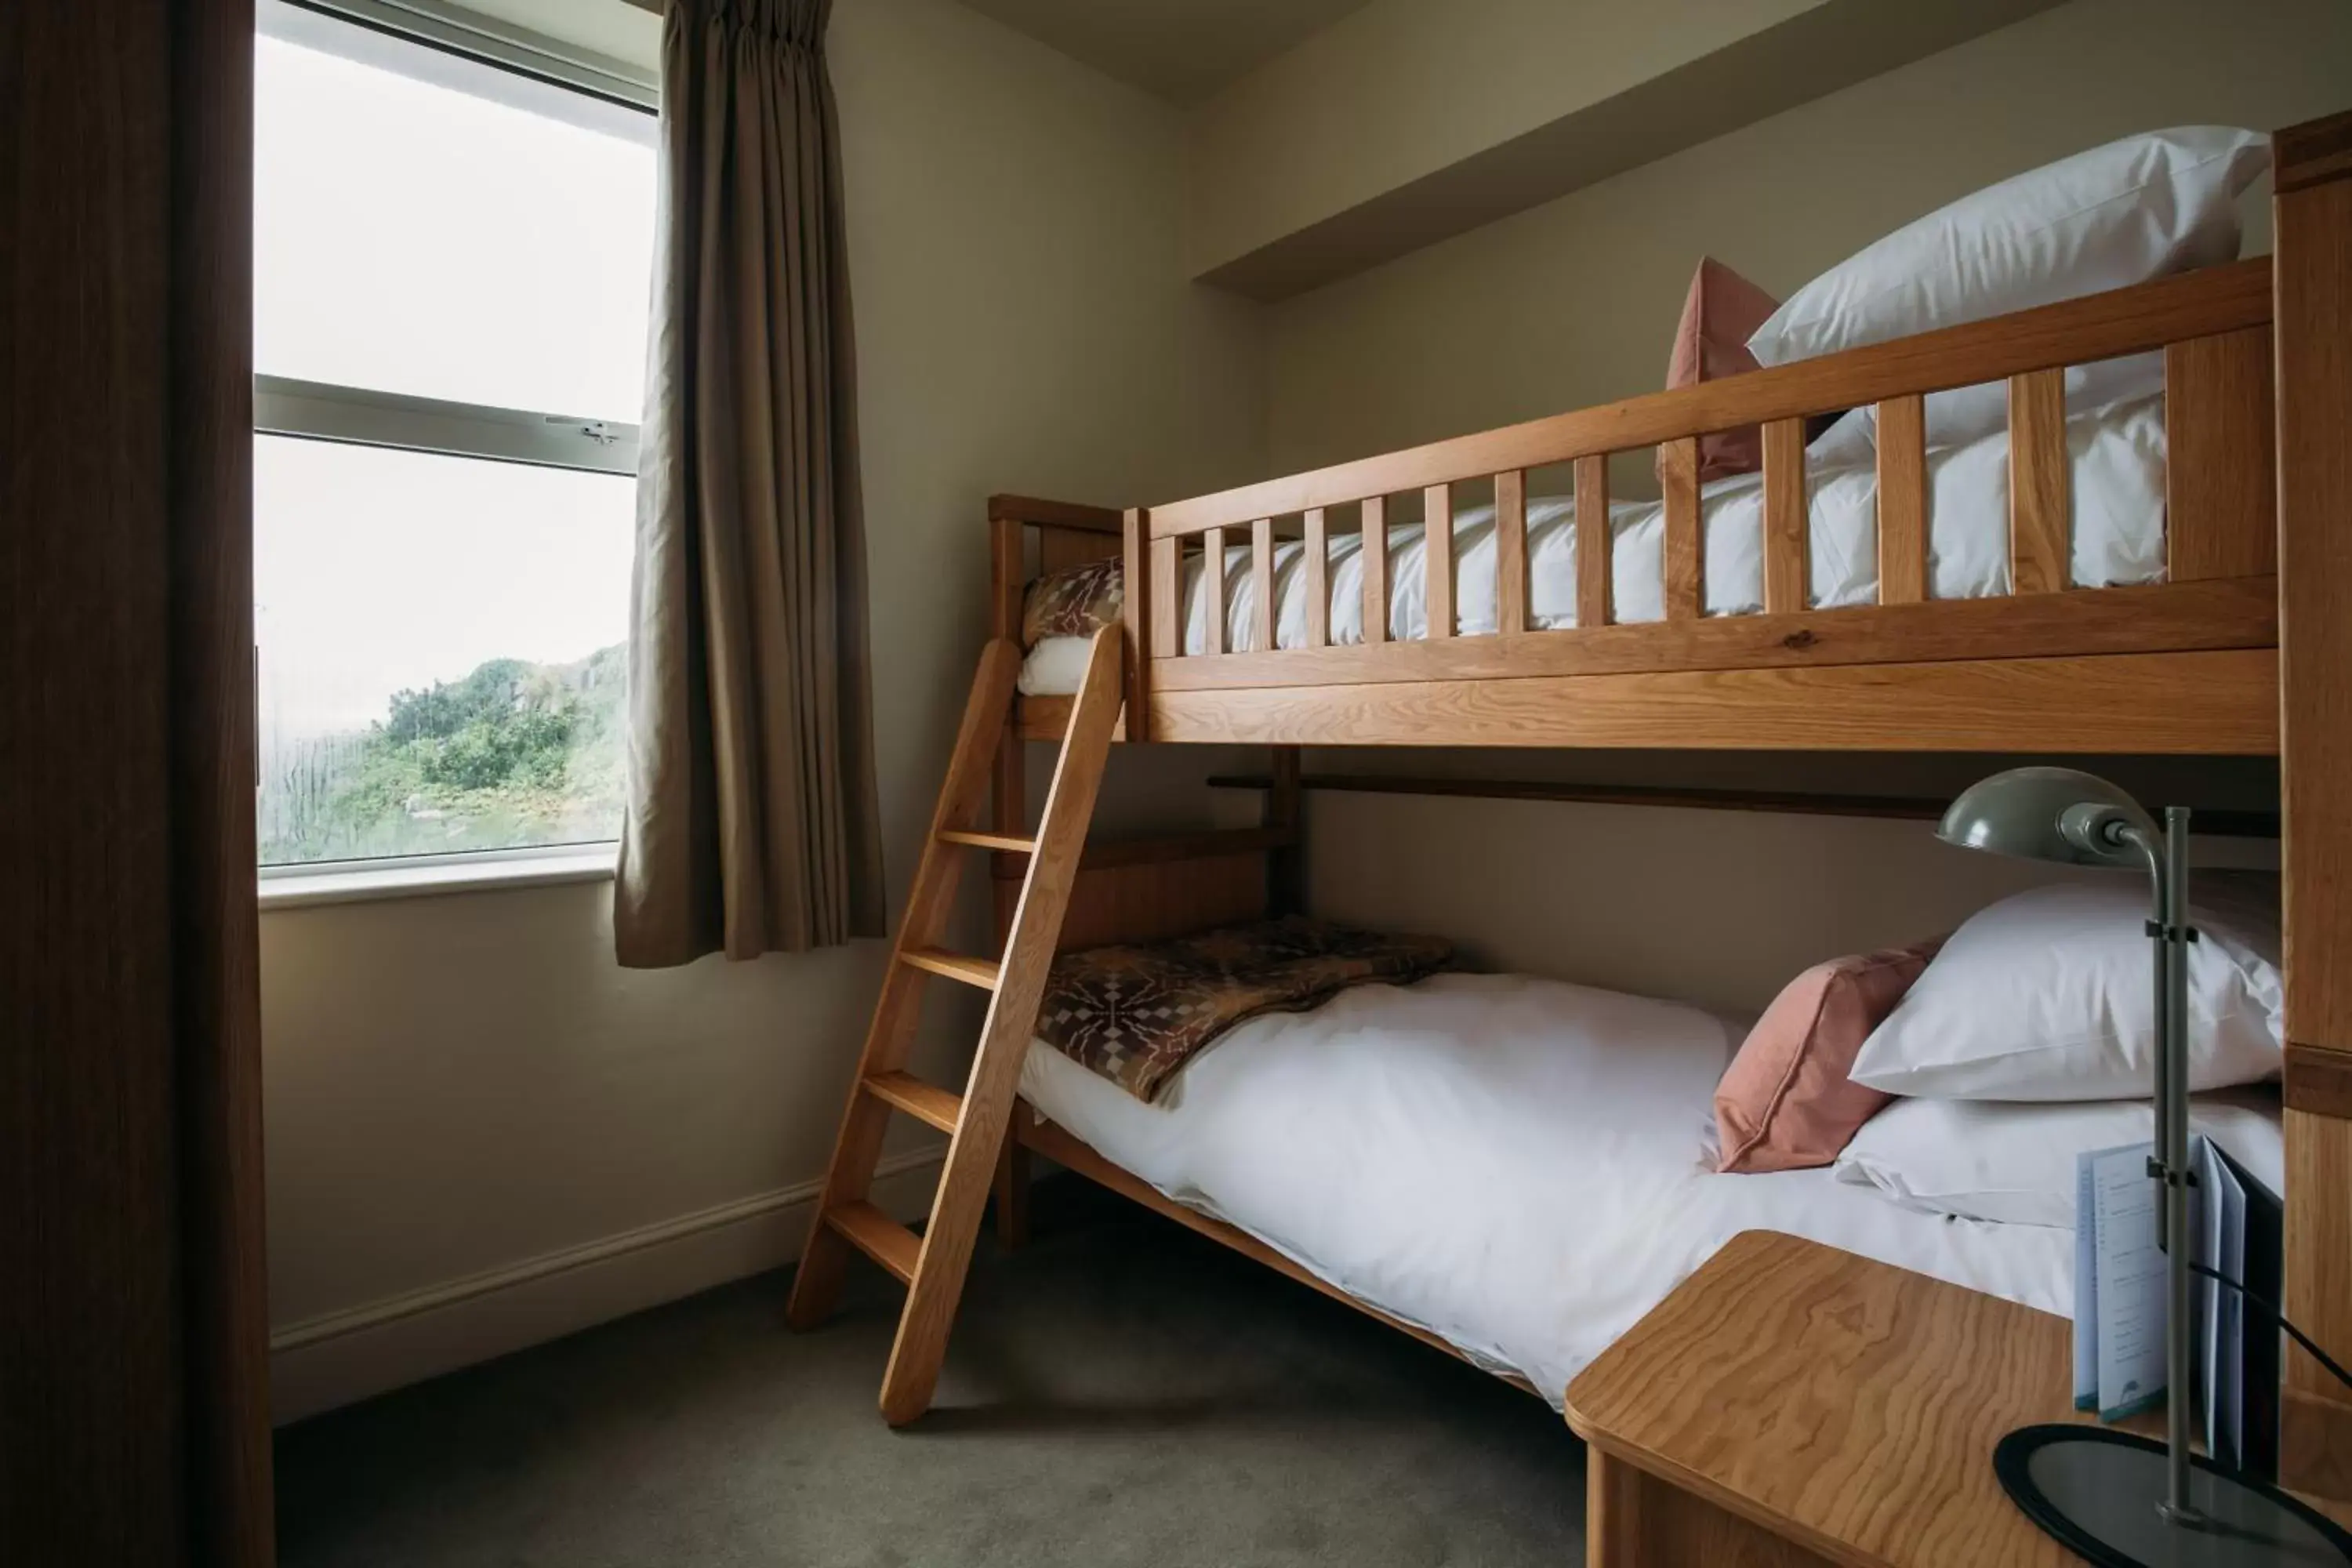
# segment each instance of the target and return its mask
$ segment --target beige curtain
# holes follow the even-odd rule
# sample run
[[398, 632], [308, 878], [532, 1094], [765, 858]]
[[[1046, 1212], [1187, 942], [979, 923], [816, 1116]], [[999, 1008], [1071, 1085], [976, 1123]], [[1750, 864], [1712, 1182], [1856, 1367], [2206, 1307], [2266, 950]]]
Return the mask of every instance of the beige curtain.
[[614, 907], [617, 958], [625, 965], [675, 965], [716, 950], [740, 959], [882, 933], [884, 905], [871, 730], [865, 561], [855, 412], [853, 343], [835, 116], [823, 48], [830, 0], [670, 0], [665, 25], [660, 203], [651, 352], [640, 470], [629, 701], [629, 791]]

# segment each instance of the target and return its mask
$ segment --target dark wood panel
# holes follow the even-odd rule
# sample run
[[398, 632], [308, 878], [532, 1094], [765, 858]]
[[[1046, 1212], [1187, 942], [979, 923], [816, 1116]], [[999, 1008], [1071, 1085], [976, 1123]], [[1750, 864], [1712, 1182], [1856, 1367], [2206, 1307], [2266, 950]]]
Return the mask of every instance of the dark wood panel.
[[261, 1566], [270, 1555], [253, 862], [249, 352], [252, 13], [249, 0], [90, 1], [7, 8], [0, 28], [0, 136], [10, 167], [0, 207], [0, 427], [8, 431], [0, 469], [0, 823], [11, 890], [0, 902], [0, 1016], [7, 1019], [0, 1100], [0, 1553], [15, 1563]]
[[2290, 1108], [2315, 1115], [2352, 1121], [2352, 1052], [2330, 1049], [2288, 1041], [2284, 1053], [2283, 1088], [2284, 1103]]

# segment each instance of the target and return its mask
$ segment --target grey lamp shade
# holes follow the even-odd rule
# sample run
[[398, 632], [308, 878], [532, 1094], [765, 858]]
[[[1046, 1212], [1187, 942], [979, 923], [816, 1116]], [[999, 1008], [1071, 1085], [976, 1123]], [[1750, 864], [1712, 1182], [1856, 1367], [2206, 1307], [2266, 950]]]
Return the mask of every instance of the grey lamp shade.
[[1946, 812], [1937, 830], [1939, 837], [1954, 845], [2017, 858], [2068, 864], [2108, 867], [2144, 864], [2142, 849], [2110, 841], [2101, 828], [2117, 823], [2138, 828], [2148, 845], [2161, 840], [2153, 819], [2128, 794], [2108, 781], [2078, 770], [2043, 766], [2012, 769], [1982, 780], [1963, 792]]

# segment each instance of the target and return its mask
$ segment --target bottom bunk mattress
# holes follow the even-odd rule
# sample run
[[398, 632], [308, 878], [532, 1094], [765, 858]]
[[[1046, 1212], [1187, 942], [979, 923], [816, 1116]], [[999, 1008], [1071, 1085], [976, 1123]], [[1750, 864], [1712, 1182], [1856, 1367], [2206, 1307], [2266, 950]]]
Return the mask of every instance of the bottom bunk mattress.
[[[2070, 416], [2071, 581], [2079, 587], [2137, 585], [2164, 580], [2166, 405], [2160, 393]], [[1927, 453], [1930, 598], [2005, 596], [2010, 591], [2009, 437], [2005, 429], [1967, 445]], [[1811, 604], [1821, 609], [1877, 601], [1875, 448], [1840, 422], [1808, 452]], [[1705, 608], [1710, 616], [1757, 613], [1763, 604], [1762, 475], [1753, 472], [1716, 480], [1702, 490]], [[1071, 572], [1033, 586], [1020, 689], [1030, 696], [1075, 693], [1086, 667], [1091, 632], [1118, 613], [1099, 581]], [[1530, 628], [1558, 630], [1576, 625], [1576, 532], [1571, 498], [1529, 496], [1526, 514]], [[1612, 503], [1612, 615], [1621, 625], [1663, 620], [1663, 504], [1654, 501]], [[1492, 506], [1460, 510], [1454, 518], [1457, 635], [1495, 632], [1496, 552]], [[1391, 526], [1388, 637], [1402, 641], [1425, 637], [1427, 617], [1422, 525]], [[1336, 532], [1328, 540], [1329, 641], [1341, 646], [1362, 642], [1360, 536]], [[1275, 552], [1276, 645], [1305, 647], [1308, 634], [1303, 544], [1290, 541]], [[1249, 652], [1259, 646], [1251, 549], [1244, 542], [1225, 549], [1226, 649]], [[1186, 568], [1184, 652], [1200, 656], [1210, 647], [1203, 559], [1195, 553]]]
[[1736, 1026], [1692, 1006], [1524, 976], [1443, 974], [1409, 987], [1370, 985], [1347, 992], [1310, 1014], [1264, 1016], [1235, 1027], [1187, 1066], [1157, 1104], [1147, 1104], [1039, 1041], [1025, 1058], [1021, 1091], [1037, 1111], [1171, 1197], [1245, 1230], [1351, 1296], [1438, 1335], [1480, 1365], [1521, 1375], [1557, 1407], [1571, 1377], [1735, 1234], [1752, 1227], [1789, 1232], [2062, 1315], [2071, 1309], [2073, 1235], [2064, 1229], [1948, 1219], [1911, 1210], [1822, 1169], [1759, 1175], [1716, 1174], [1711, 1094], [1740, 1037]]

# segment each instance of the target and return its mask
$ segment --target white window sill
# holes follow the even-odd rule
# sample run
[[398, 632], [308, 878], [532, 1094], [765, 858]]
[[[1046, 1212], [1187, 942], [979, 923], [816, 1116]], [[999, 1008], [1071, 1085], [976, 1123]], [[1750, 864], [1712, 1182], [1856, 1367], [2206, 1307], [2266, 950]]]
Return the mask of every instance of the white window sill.
[[260, 877], [257, 902], [264, 911], [331, 904], [604, 881], [615, 876], [615, 846], [591, 845], [550, 851], [526, 851], [448, 861], [415, 859], [382, 864], [343, 862], [312, 868], [272, 870]]

